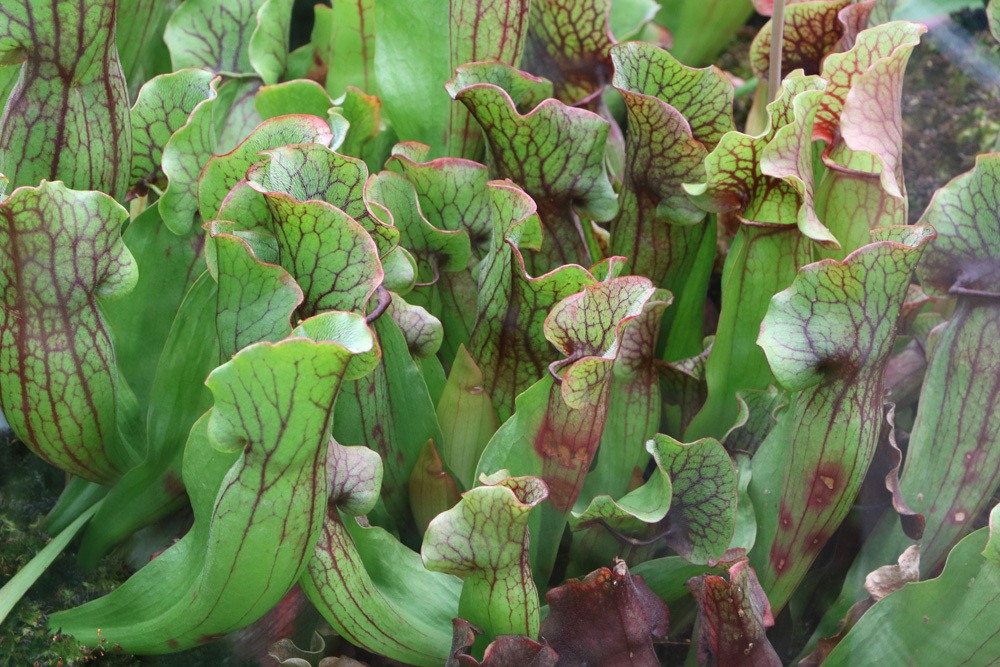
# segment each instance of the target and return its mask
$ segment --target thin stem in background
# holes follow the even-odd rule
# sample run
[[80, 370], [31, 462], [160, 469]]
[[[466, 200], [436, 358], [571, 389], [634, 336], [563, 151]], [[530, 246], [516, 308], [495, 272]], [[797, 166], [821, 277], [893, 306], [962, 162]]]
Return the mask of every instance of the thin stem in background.
[[781, 67], [783, 43], [783, 36], [785, 5], [785, 0], [774, 0], [771, 24], [771, 37], [768, 80], [768, 102], [775, 101], [781, 80]]

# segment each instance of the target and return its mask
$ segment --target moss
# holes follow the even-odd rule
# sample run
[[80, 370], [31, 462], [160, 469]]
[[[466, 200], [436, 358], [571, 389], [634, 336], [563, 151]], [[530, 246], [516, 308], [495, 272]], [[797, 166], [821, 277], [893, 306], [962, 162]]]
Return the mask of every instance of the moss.
[[[60, 555], [11, 613], [0, 631], [0, 665], [77, 665], [81, 664], [126, 665], [139, 664], [136, 658], [78, 646], [72, 639], [64, 637], [54, 638], [45, 625], [48, 612], [77, 605], [109, 591], [124, 581], [128, 573], [121, 560], [107, 559], [93, 572], [83, 573], [69, 552]], [[13, 471], [0, 479], [0, 531], [3, 535], [3, 547], [0, 551], [0, 580], [6, 581], [25, 565], [48, 541], [49, 537], [38, 525], [54, 504], [63, 486], [64, 475], [41, 461], [13, 438], [8, 431], [0, 436], [0, 470]]]

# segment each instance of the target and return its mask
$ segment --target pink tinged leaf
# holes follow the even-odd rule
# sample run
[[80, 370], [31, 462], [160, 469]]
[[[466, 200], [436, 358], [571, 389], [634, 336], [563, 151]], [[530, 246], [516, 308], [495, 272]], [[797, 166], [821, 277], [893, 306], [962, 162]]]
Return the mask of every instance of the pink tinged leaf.
[[506, 471], [499, 471], [495, 476], [481, 478], [483, 484], [465, 493], [457, 506], [437, 516], [426, 530], [421, 551], [424, 564], [428, 570], [452, 574], [463, 579], [463, 588], [457, 615], [481, 627], [489, 639], [505, 634], [521, 634], [536, 638], [539, 626], [539, 601], [528, 558], [528, 522], [531, 511], [549, 495], [544, 481], [534, 477], [508, 477]]
[[591, 573], [583, 580], [570, 580], [545, 594], [551, 610], [541, 626], [540, 635], [559, 655], [561, 660], [571, 664], [659, 665], [653, 644], [666, 638], [669, 617], [667, 605], [648, 588], [640, 576], [630, 574], [624, 561], [616, 560], [612, 568], [601, 568]]
[[609, 52], [615, 41], [610, 31], [609, 18], [612, 4], [610, 0], [537, 0], [531, 3], [531, 19], [528, 24], [527, 40], [521, 64], [525, 70], [553, 82], [555, 98], [571, 106], [584, 106], [599, 96], [613, 75]]
[[17, 188], [0, 206], [0, 296], [3, 306], [0, 327], [0, 371], [3, 377], [0, 407], [19, 439], [45, 460], [72, 474], [103, 484], [112, 482], [134, 462], [118, 431], [120, 381], [109, 332], [99, 309], [99, 299], [112, 299], [126, 294], [135, 286], [139, 274], [132, 256], [121, 240], [120, 229], [128, 218], [127, 212], [106, 194], [68, 190], [62, 183], [43, 183], [37, 188]]
[[[643, 445], [659, 429], [662, 406], [660, 382], [656, 364], [658, 340], [664, 313], [673, 298], [664, 290], [660, 290], [643, 305], [641, 313], [624, 324], [620, 333], [619, 353], [614, 362], [607, 417], [600, 446], [609, 455], [600, 457], [595, 467], [589, 473], [584, 486], [617, 498], [625, 493], [630, 478], [635, 468], [644, 469], [649, 457]], [[584, 489], [584, 495], [591, 495]]]
[[688, 584], [698, 607], [698, 660], [700, 664], [741, 667], [758, 666], [779, 667], [782, 662], [765, 635], [766, 629], [775, 623], [767, 598], [747, 560], [741, 560], [729, 568], [729, 581], [717, 575], [704, 575], [691, 579]]
[[707, 179], [705, 183], [684, 186], [686, 190], [702, 208], [716, 213], [732, 212], [740, 222], [765, 226], [787, 225], [797, 221], [801, 204], [799, 193], [792, 183], [769, 175], [763, 171], [762, 158], [766, 148], [780, 129], [803, 121], [796, 113], [794, 101], [801, 93], [822, 88], [823, 82], [817, 77], [796, 76], [785, 80], [778, 98], [767, 106], [769, 120], [767, 128], [760, 135], [752, 136], [733, 131], [723, 135], [718, 144], [707, 157], [705, 163]]
[[414, 359], [424, 359], [433, 357], [440, 349], [443, 337], [443, 328], [440, 321], [421, 306], [410, 304], [399, 295], [394, 295], [386, 312], [393, 320], [399, 328], [406, 342], [409, 352]]
[[[853, 82], [845, 98], [840, 118], [840, 134], [844, 144], [852, 153], [864, 153], [864, 157], [852, 154], [848, 160], [835, 153], [830, 158], [843, 166], [854, 168], [857, 161], [872, 160], [878, 166], [866, 170], [875, 173], [880, 173], [881, 186], [889, 196], [905, 200], [902, 167], [902, 127], [901, 98], [904, 73], [910, 54], [927, 28], [919, 24], [898, 22], [885, 25], [883, 33], [872, 37], [867, 30], [859, 34], [855, 49], [881, 55]], [[830, 73], [830, 80], [835, 83], [837, 74]], [[824, 64], [824, 77], [828, 73]]]
[[248, 169], [246, 174], [250, 187], [261, 193], [283, 193], [299, 201], [318, 200], [335, 206], [359, 223], [376, 242], [380, 257], [384, 257], [397, 245], [400, 232], [394, 227], [391, 214], [367, 193], [369, 173], [364, 161], [339, 154], [319, 143], [302, 143], [297, 145], [287, 145], [265, 151], [259, 163]]
[[877, 443], [884, 391], [884, 372], [895, 338], [896, 327], [913, 269], [934, 232], [928, 227], [890, 227], [873, 231], [872, 243], [849, 255], [843, 262], [827, 260], [803, 267], [792, 286], [773, 298], [758, 339], [779, 382], [786, 390], [799, 392], [782, 419], [782, 426], [773, 430], [756, 455], [750, 490], [755, 508], [760, 508], [761, 530], [751, 555], [776, 610], [782, 607], [836, 527], [844, 519], [869, 467]]
[[[532, 83], [523, 73], [498, 63], [478, 63], [459, 68], [456, 77], [447, 83], [447, 88], [452, 97], [466, 105], [483, 130], [496, 174], [514, 181], [539, 203], [539, 213], [546, 234], [541, 254], [530, 261], [534, 272], [542, 272], [567, 263], [590, 262], [589, 233], [579, 217], [578, 212], [599, 221], [609, 220], [616, 212], [617, 202], [604, 166], [604, 154], [609, 128], [608, 122], [591, 112], [566, 106], [555, 100], [545, 100], [523, 116], [511, 95]], [[502, 88], [496, 81], [509, 84]]]
[[817, 213], [814, 200], [816, 187], [813, 165], [812, 142], [815, 120], [824, 94], [822, 89], [807, 90], [796, 95], [792, 101], [795, 120], [776, 131], [773, 137], [761, 153], [760, 160], [761, 172], [765, 175], [783, 179], [795, 188], [803, 202], [798, 212], [797, 223], [801, 232], [808, 237], [827, 247], [839, 249], [840, 245], [828, 228], [824, 225]]
[[216, 219], [227, 193], [241, 180], [245, 178], [250, 167], [262, 160], [260, 152], [289, 144], [316, 143], [328, 146], [334, 138], [327, 123], [318, 117], [302, 115], [292, 115], [275, 118], [264, 122], [239, 145], [227, 154], [213, 156], [203, 168], [199, 182], [199, 209], [204, 221]]
[[[851, 51], [831, 55], [823, 64], [822, 76], [829, 82], [816, 121], [814, 137], [828, 143], [823, 160], [831, 169], [823, 183], [824, 197], [829, 203], [825, 215], [848, 251], [865, 244], [865, 228], [886, 224], [886, 219], [901, 223], [906, 222], [906, 197], [902, 169], [902, 125], [900, 105], [903, 72], [911, 52], [927, 28], [918, 24], [899, 21], [877, 26], [859, 33]], [[860, 221], [851, 221], [851, 210], [866, 212], [867, 216]], [[846, 204], [849, 210], [839, 209]]]
[[64, 181], [71, 189], [105, 191], [117, 199], [124, 199], [128, 185], [132, 135], [126, 85], [115, 45], [117, 1], [105, 0], [67, 5], [20, 0], [9, 0], [0, 9], [0, 62], [7, 64], [23, 63], [22, 74], [11, 90], [0, 123], [0, 172], [9, 178], [12, 186], [35, 185], [41, 180]]
[[552, 391], [549, 401], [549, 411], [535, 439], [535, 448], [543, 460], [544, 476], [550, 487], [552, 503], [560, 510], [567, 511], [575, 501], [601, 438], [607, 413], [612, 371], [621, 352], [622, 335], [627, 325], [638, 317], [658, 292], [647, 278], [627, 276], [584, 287], [582, 292], [565, 298], [551, 309], [542, 328], [546, 337], [566, 358], [550, 365], [550, 372], [562, 376], [559, 391]]

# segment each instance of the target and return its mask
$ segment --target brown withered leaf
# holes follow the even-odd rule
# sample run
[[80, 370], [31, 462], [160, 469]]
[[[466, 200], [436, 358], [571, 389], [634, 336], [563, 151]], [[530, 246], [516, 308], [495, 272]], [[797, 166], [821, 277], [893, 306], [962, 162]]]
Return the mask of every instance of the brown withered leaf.
[[641, 577], [631, 575], [624, 561], [616, 560], [611, 568], [599, 568], [582, 580], [570, 580], [545, 594], [551, 610], [541, 625], [540, 636], [560, 655], [560, 666], [587, 665], [610, 665], [655, 666], [659, 664], [652, 644], [665, 638], [668, 628], [668, 609], [666, 604], [648, 588]]
[[461, 618], [455, 618], [453, 622], [453, 644], [446, 667], [505, 667], [509, 665], [515, 665], [527, 667], [551, 667], [559, 662], [559, 657], [551, 647], [521, 635], [501, 635], [487, 646], [481, 663], [468, 653], [477, 636], [483, 632], [477, 626]]
[[698, 609], [698, 663], [712, 666], [725, 667], [780, 667], [781, 661], [764, 633], [774, 622], [769, 603], [748, 560], [743, 559], [729, 568], [729, 581], [717, 575], [703, 575], [690, 579], [687, 584], [695, 599]]
[[815, 649], [799, 663], [799, 667], [819, 667], [864, 614], [878, 601], [903, 587], [906, 583], [919, 581], [919, 568], [920, 554], [918, 545], [911, 545], [898, 558], [897, 564], [883, 566], [867, 575], [864, 586], [870, 597], [855, 603], [848, 611], [841, 623], [840, 631], [835, 635], [820, 639]]

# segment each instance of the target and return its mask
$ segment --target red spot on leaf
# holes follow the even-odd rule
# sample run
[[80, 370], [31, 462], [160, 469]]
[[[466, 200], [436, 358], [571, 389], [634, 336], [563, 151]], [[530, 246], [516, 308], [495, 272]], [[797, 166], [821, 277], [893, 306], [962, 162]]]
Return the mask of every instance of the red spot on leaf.
[[819, 466], [814, 476], [809, 497], [809, 505], [818, 508], [826, 508], [840, 496], [843, 490], [843, 468], [839, 463], [828, 462]]
[[166, 493], [172, 496], [179, 496], [183, 494], [185, 489], [183, 483], [175, 471], [167, 471], [163, 480], [163, 487]]

